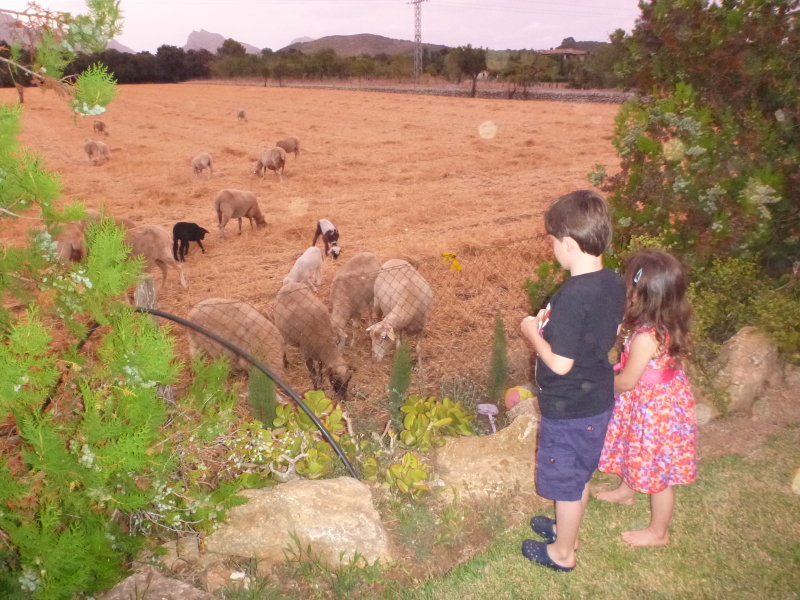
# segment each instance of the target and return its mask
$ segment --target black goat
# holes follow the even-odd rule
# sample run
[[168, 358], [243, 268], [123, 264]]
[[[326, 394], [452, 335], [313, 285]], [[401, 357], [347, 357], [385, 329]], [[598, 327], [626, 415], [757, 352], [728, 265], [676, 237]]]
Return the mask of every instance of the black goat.
[[[189, 241], [196, 241], [204, 254], [205, 251], [201, 241], [209, 231], [195, 223], [187, 222], [177, 222], [173, 228], [173, 256], [176, 261], [181, 261], [185, 262], [185, 255], [188, 254], [189, 246]], [[177, 247], [180, 241], [180, 248]]]
[[331, 255], [335, 260], [339, 256], [341, 249], [338, 244], [339, 234], [335, 226], [328, 219], [320, 219], [317, 224], [316, 230], [312, 244], [312, 246], [315, 246], [319, 237], [322, 236], [326, 255]]

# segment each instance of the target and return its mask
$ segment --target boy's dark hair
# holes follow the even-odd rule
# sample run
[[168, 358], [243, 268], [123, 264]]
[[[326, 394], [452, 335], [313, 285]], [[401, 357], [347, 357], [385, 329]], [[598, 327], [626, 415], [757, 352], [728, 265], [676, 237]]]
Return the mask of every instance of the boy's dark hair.
[[578, 190], [565, 195], [557, 199], [550, 205], [545, 214], [545, 227], [547, 232], [560, 240], [567, 236], [573, 238], [577, 243], [582, 252], [595, 256], [600, 256], [606, 249], [611, 241], [612, 229], [611, 214], [608, 206], [604, 199], [595, 192], [588, 190]]

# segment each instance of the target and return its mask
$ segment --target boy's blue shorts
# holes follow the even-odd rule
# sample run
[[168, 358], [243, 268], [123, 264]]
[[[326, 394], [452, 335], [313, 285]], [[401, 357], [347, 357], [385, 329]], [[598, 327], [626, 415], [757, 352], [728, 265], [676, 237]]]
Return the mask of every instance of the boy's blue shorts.
[[541, 417], [537, 453], [536, 488], [539, 495], [545, 498], [560, 501], [577, 501], [581, 499], [584, 488], [597, 468], [604, 442], [607, 428], [613, 409], [600, 414], [576, 419], [554, 419]]

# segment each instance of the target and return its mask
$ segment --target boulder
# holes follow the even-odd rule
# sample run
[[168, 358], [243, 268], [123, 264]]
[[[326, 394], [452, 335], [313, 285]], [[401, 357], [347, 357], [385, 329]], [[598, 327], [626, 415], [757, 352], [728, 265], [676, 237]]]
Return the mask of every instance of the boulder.
[[147, 572], [137, 573], [127, 578], [102, 595], [98, 596], [98, 600], [214, 600], [213, 596], [186, 583], [166, 577], [152, 570]]
[[373, 505], [370, 490], [363, 482], [347, 477], [334, 479], [312, 481], [296, 480], [272, 488], [243, 491], [239, 494], [250, 500], [245, 504], [231, 509], [226, 524], [205, 539], [205, 549], [209, 555], [221, 558], [225, 556], [252, 557], [267, 566], [284, 562], [284, 550], [297, 548], [293, 534], [303, 549], [310, 545], [313, 552], [333, 567], [350, 562], [357, 551], [368, 563], [391, 561], [388, 536]]
[[434, 453], [435, 470], [448, 493], [442, 494], [442, 498], [465, 501], [476, 501], [506, 497], [511, 494], [535, 494], [535, 458], [539, 417], [532, 415], [524, 415], [518, 417], [507, 427], [494, 434], [485, 436], [451, 438]]
[[725, 392], [725, 412], [751, 414], [753, 405], [770, 381], [780, 376], [781, 370], [777, 346], [767, 335], [754, 327], [745, 327], [724, 344], [718, 359], [718, 369], [715, 378], [715, 386]]

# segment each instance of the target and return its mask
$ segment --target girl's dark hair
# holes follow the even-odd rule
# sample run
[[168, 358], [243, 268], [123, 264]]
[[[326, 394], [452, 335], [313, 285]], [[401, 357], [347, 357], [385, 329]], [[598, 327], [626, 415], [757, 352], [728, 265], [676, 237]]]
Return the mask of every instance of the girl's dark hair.
[[662, 345], [668, 340], [667, 352], [674, 357], [681, 358], [688, 354], [690, 345], [689, 332], [691, 309], [686, 296], [687, 288], [687, 279], [683, 265], [672, 254], [659, 250], [647, 248], [638, 251], [627, 259], [624, 278], [627, 286], [627, 307], [622, 326], [624, 332], [629, 333], [644, 325], [654, 326], [657, 341]]

